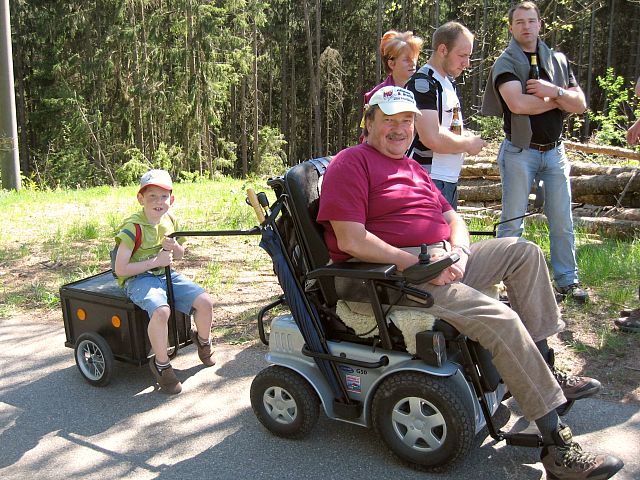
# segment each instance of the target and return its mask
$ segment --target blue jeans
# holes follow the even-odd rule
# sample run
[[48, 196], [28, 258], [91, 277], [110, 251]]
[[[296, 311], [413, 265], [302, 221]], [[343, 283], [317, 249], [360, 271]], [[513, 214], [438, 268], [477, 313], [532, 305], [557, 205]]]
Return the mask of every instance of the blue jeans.
[[455, 210], [457, 210], [458, 194], [457, 187], [458, 183], [447, 182], [435, 179], [432, 180], [436, 187], [440, 190], [442, 194], [449, 203], [453, 208]]
[[[166, 276], [164, 274], [160, 275], [155, 275], [148, 272], [145, 272], [127, 279], [123, 287], [128, 298], [134, 303], [147, 312], [150, 318], [155, 310], [160, 307], [168, 305]], [[193, 303], [198, 296], [204, 293], [204, 289], [190, 280], [185, 276], [172, 270], [171, 275], [174, 297], [175, 309], [187, 315], [191, 312]]]
[[[571, 194], [569, 178], [570, 166], [562, 144], [554, 149], [544, 152], [531, 149], [521, 149], [505, 139], [501, 145], [498, 155], [498, 161], [502, 182], [502, 210], [501, 221], [524, 215], [528, 205], [528, 197], [535, 179], [544, 181], [545, 195], [544, 212], [548, 220], [550, 244], [551, 264], [556, 285], [562, 287], [578, 282], [577, 267], [575, 251], [575, 239], [571, 208]], [[521, 236], [524, 229], [524, 219], [519, 219], [499, 225], [497, 237]]]

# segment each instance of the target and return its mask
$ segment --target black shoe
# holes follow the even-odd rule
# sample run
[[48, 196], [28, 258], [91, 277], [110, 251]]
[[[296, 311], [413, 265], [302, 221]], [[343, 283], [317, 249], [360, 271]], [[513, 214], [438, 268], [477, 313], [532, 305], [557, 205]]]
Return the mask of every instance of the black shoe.
[[566, 426], [562, 426], [554, 435], [557, 444], [544, 446], [540, 457], [545, 470], [548, 480], [578, 480], [582, 479], [597, 480], [606, 480], [616, 474], [624, 465], [620, 459], [611, 455], [590, 453], [583, 451], [579, 444], [573, 441], [570, 429]]
[[570, 298], [577, 303], [584, 304], [588, 300], [589, 296], [585, 290], [580, 287], [579, 283], [575, 283], [562, 287], [556, 287], [557, 294], [556, 297], [556, 301], [559, 303], [566, 298]]
[[578, 400], [592, 396], [599, 392], [601, 388], [601, 384], [598, 380], [588, 377], [576, 376], [570, 375], [560, 370], [553, 366], [550, 366], [551, 370], [562, 390], [567, 400]]

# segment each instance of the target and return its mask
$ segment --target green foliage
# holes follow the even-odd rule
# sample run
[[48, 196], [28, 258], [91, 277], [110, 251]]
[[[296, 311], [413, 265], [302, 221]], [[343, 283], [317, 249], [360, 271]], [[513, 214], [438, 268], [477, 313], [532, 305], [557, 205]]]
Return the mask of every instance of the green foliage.
[[156, 151], [154, 157], [153, 166], [154, 168], [163, 169], [171, 172], [176, 167], [182, 165], [184, 159], [184, 155], [182, 149], [179, 145], [173, 145], [168, 148], [164, 142], [161, 142]]
[[488, 141], [496, 141], [504, 137], [503, 126], [503, 121], [501, 117], [489, 116], [476, 116], [475, 120], [478, 126], [481, 137]]
[[255, 171], [259, 176], [272, 177], [283, 174], [287, 167], [287, 159], [284, 147], [287, 143], [279, 129], [266, 126], [260, 128], [259, 137], [259, 142], [260, 162]]
[[[290, 162], [318, 153], [334, 153], [357, 140], [362, 109], [362, 95], [385, 77], [377, 62], [380, 34], [388, 29], [411, 30], [426, 40], [418, 64], [426, 62], [433, 28], [453, 18], [473, 27], [475, 38], [473, 66], [459, 80], [461, 99], [467, 113], [477, 110], [491, 64], [508, 42], [506, 13], [512, 2], [471, 0], [465, 2], [418, 0], [411, 1], [299, 2], [288, 0], [178, 0], [154, 2], [116, 0], [45, 2], [10, 1], [17, 74], [16, 91], [23, 169], [30, 182], [27, 187], [72, 187], [134, 183], [148, 164], [165, 166], [177, 178], [194, 178], [243, 172], [243, 154], [249, 159], [256, 157], [250, 137], [256, 116], [265, 138], [259, 145], [265, 164], [250, 166], [249, 173], [278, 171], [285, 148]], [[542, 33], [546, 42], [566, 53], [583, 90], [591, 90], [589, 102], [596, 113], [593, 124], [604, 142], [619, 144], [633, 112], [624, 104], [622, 116], [615, 117], [615, 84], [586, 85], [589, 71], [602, 74], [609, 59], [627, 82], [638, 73], [627, 53], [638, 51], [637, 2], [629, 6], [629, 14], [610, 18], [605, 9], [594, 8], [593, 38], [588, 38], [592, 21], [591, 10], [566, 0], [541, 5], [546, 27]], [[496, 119], [479, 120], [485, 138], [502, 137]], [[570, 134], [577, 137], [580, 125], [571, 119]], [[615, 42], [608, 42], [608, 32], [623, 32]], [[257, 85], [252, 81], [256, 61]], [[319, 88], [312, 99], [311, 85]]]
[[633, 91], [625, 86], [625, 81], [623, 77], [615, 74], [612, 67], [608, 68], [604, 77], [598, 76], [597, 81], [604, 93], [606, 100], [606, 108], [600, 111], [589, 112], [590, 118], [594, 121], [599, 123], [599, 128], [595, 131], [594, 138], [595, 142], [615, 146], [626, 145], [626, 125], [629, 115], [629, 101], [633, 96]]
[[127, 151], [130, 159], [119, 167], [116, 171], [116, 179], [120, 185], [132, 185], [138, 183], [142, 175], [152, 167], [151, 163], [147, 160], [142, 152], [136, 148], [132, 148]]

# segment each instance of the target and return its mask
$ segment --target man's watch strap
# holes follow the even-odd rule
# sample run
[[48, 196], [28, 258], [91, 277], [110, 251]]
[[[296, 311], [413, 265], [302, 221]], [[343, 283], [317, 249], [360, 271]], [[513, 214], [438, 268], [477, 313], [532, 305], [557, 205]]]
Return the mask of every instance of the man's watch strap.
[[463, 251], [466, 255], [470, 255], [471, 253], [471, 251], [469, 247], [465, 245], [452, 245], [451, 247], [453, 251], [453, 249], [458, 248]]

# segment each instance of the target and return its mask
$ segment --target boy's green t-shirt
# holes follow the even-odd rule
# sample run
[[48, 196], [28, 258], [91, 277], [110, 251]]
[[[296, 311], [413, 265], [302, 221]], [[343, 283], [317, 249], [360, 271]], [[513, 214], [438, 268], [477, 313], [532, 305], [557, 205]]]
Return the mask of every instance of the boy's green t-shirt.
[[[141, 242], [139, 248], [132, 255], [130, 262], [133, 263], [145, 260], [156, 256], [161, 249], [164, 237], [174, 232], [179, 228], [176, 220], [171, 218], [168, 214], [164, 215], [159, 223], [155, 225], [149, 223], [144, 213], [144, 210], [140, 210], [126, 219], [119, 228], [115, 238], [116, 244], [119, 245], [122, 243], [132, 250], [134, 248], [135, 228], [135, 224], [139, 224], [141, 231]], [[155, 275], [160, 275], [164, 274], [165, 269], [162, 267], [148, 271]], [[119, 277], [118, 275], [117, 280], [120, 287], [129, 276]], [[178, 244], [183, 244], [186, 239], [183, 237], [177, 237]], [[126, 231], [130, 232], [133, 235], [129, 235]]]

